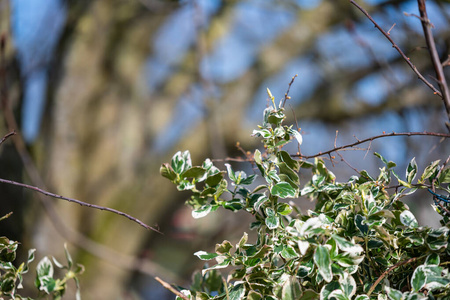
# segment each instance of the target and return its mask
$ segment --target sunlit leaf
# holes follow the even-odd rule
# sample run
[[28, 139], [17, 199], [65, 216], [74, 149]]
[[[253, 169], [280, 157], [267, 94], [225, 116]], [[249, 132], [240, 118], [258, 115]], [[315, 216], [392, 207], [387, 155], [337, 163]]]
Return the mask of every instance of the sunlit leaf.
[[326, 282], [330, 282], [332, 280], [333, 274], [332, 276], [331, 263], [330, 254], [328, 248], [324, 246], [320, 245], [318, 245], [315, 251], [314, 256], [314, 261], [316, 265], [318, 268], [319, 273], [321, 274], [323, 278]]
[[299, 282], [296, 276], [289, 276], [289, 279], [284, 282], [282, 289], [282, 295], [281, 299], [284, 300], [295, 300], [300, 299], [301, 295], [302, 296], [300, 283]]
[[407, 211], [403, 211], [400, 215], [400, 220], [402, 224], [406, 226], [411, 228], [415, 228], [418, 227], [418, 223], [415, 217], [411, 212], [406, 210]]
[[272, 195], [282, 198], [295, 198], [297, 193], [297, 192], [289, 183], [285, 182], [280, 182], [272, 187], [271, 192]]
[[424, 286], [427, 280], [427, 275], [425, 271], [424, 270], [423, 266], [420, 266], [416, 268], [412, 276], [411, 281], [412, 290], [417, 292], [418, 291]]
[[215, 258], [219, 256], [219, 254], [215, 253], [208, 253], [204, 251], [198, 251], [193, 254], [199, 258], [199, 259], [204, 260], [210, 260]]

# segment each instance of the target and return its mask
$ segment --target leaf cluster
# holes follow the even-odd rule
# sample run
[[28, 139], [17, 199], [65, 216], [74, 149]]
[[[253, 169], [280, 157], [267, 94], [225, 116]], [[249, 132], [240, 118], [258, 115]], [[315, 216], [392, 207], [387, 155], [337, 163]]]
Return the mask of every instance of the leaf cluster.
[[[49, 296], [53, 299], [61, 299], [65, 292], [67, 281], [71, 279], [75, 281], [77, 289], [76, 300], [81, 299], [80, 295], [79, 282], [77, 277], [84, 271], [83, 265], [75, 265], [65, 245], [65, 252], [67, 265], [63, 265], [54, 258], [45, 257], [41, 259], [36, 268], [36, 274], [35, 285], [39, 292], [38, 299], [45, 298]], [[16, 253], [19, 243], [11, 240], [6, 237], [0, 237], [0, 299], [33, 299], [29, 297], [22, 297], [17, 291], [23, 288], [23, 275], [29, 272], [29, 265], [35, 258], [36, 249], [32, 249], [28, 251], [28, 257], [26, 261], [21, 263], [18, 267], [15, 265]], [[63, 278], [55, 278], [55, 266], [60, 269], [65, 271]]]
[[[221, 171], [208, 159], [200, 166], [192, 166], [189, 151], [175, 153], [171, 163], [162, 165], [161, 174], [173, 182], [179, 190], [191, 190], [191, 197], [187, 202], [193, 209], [193, 218], [200, 218], [222, 207], [233, 211], [244, 210], [255, 217], [249, 228], [257, 231], [257, 241], [251, 243], [246, 232], [235, 246], [227, 240], [216, 245], [214, 254], [199, 250], [195, 255], [205, 261], [215, 260], [216, 264], [195, 275], [192, 287], [182, 292], [192, 299], [359, 299], [450, 299], [450, 276], [446, 267], [450, 260], [448, 203], [435, 196], [434, 208], [442, 217], [442, 227], [437, 229], [421, 227], [409, 207], [400, 200], [418, 190], [432, 186], [449, 192], [450, 169], [439, 165], [439, 161], [432, 162], [417, 180], [418, 166], [413, 158], [409, 164], [403, 179], [395, 173], [395, 162], [387, 161], [381, 154], [375, 153], [385, 165], [375, 178], [364, 170], [344, 182], [336, 182], [336, 176], [328, 169], [322, 160], [317, 158], [312, 162], [293, 159], [282, 147], [293, 139], [302, 144], [300, 132], [282, 124], [285, 117], [283, 106], [277, 108], [269, 91], [273, 106], [264, 111], [263, 125], [253, 132], [253, 136], [261, 137], [265, 151], [255, 150], [253, 158], [255, 169], [262, 178], [260, 185], [255, 185], [257, 174], [248, 175], [242, 171], [236, 171], [227, 163], [225, 171]], [[292, 200], [301, 197], [308, 197], [316, 202], [315, 210], [302, 213]], [[298, 171], [305, 170], [311, 173], [311, 179], [301, 186]], [[217, 271], [231, 266], [232, 270], [225, 279]], [[394, 178], [399, 184], [392, 188]]]

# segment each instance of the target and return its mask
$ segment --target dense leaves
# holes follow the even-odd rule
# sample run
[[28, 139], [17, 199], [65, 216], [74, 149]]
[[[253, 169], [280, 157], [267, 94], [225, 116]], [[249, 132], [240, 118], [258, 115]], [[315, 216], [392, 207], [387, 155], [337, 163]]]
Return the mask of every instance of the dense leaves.
[[[60, 264], [57, 260], [53, 258], [53, 264], [49, 257], [43, 257], [36, 267], [36, 278], [35, 282], [36, 286], [40, 292], [40, 296], [51, 295], [52, 299], [61, 299], [65, 292], [66, 288], [66, 284], [68, 280], [73, 279], [77, 287], [76, 300], [81, 299], [80, 295], [79, 282], [77, 276], [81, 274], [84, 270], [81, 265], [74, 266], [72, 259], [66, 247], [65, 248], [67, 266]], [[29, 249], [27, 261], [22, 263], [17, 268], [14, 262], [19, 242], [12, 241], [5, 237], [0, 237], [0, 299], [5, 299], [2, 297], [7, 296], [13, 299], [32, 299], [28, 297], [25, 298], [18, 294], [18, 290], [22, 288], [23, 275], [29, 272], [29, 264], [35, 260], [35, 249]], [[54, 265], [60, 269], [66, 270], [64, 277], [60, 279], [54, 277]]]
[[[446, 198], [433, 192], [435, 210], [443, 217], [441, 228], [435, 229], [420, 226], [413, 214], [400, 199], [420, 189], [431, 187], [449, 192], [448, 186], [450, 169], [440, 166], [438, 161], [432, 162], [416, 181], [418, 170], [414, 157], [408, 165], [403, 179], [393, 171], [397, 164], [387, 160], [380, 154], [374, 153], [385, 165], [376, 177], [363, 170], [357, 176], [353, 176], [346, 182], [337, 182], [334, 174], [328, 170], [321, 159], [316, 159], [312, 162], [294, 159], [281, 148], [292, 139], [301, 144], [302, 140], [299, 132], [284, 124], [284, 108], [275, 106], [272, 94], [268, 90], [273, 106], [265, 109], [263, 125], [253, 131], [253, 136], [262, 138], [265, 151], [256, 150], [254, 154], [255, 169], [263, 179], [261, 185], [253, 187], [256, 174], [249, 175], [234, 170], [231, 165], [226, 164], [228, 179], [208, 160], [200, 167], [192, 167], [189, 152], [177, 153], [170, 164], [162, 164], [161, 174], [176, 184], [179, 190], [191, 190], [192, 196], [187, 202], [193, 209], [193, 216], [197, 218], [205, 216], [220, 207], [233, 211], [244, 210], [253, 215], [255, 219], [250, 228], [257, 231], [258, 237], [255, 243], [249, 243], [247, 232], [234, 247], [228, 240], [217, 245], [215, 253], [200, 251], [194, 254], [202, 260], [214, 260], [218, 263], [203, 270], [190, 290], [184, 290], [183, 294], [200, 299], [363, 299], [448, 299], [450, 295], [450, 276], [446, 267], [450, 258], [449, 239], [449, 220]], [[300, 195], [316, 200], [316, 209], [303, 214], [290, 199], [297, 199]], [[298, 174], [299, 169], [310, 169], [312, 178], [302, 186]], [[229, 266], [234, 267], [225, 282], [215, 271]], [[215, 281], [206, 285], [208, 274], [214, 274]], [[395, 189], [391, 188], [394, 177], [398, 183]]]

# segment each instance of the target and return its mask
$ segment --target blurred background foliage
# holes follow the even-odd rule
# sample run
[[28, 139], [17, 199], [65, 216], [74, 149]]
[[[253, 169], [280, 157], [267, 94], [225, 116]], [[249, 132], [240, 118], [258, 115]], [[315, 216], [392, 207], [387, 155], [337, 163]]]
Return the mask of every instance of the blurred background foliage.
[[[267, 103], [266, 87], [270, 88], [277, 100], [282, 98], [293, 75], [299, 74], [291, 88], [288, 106], [289, 122], [298, 123], [304, 137], [301, 152], [307, 155], [330, 149], [335, 144], [343, 144], [384, 132], [428, 131], [446, 132], [443, 102], [418, 79], [389, 43], [359, 11], [346, 0], [197, 0], [172, 1], [152, 0], [1, 0], [0, 4], [2, 47], [1, 81], [2, 91], [2, 133], [15, 128], [24, 137], [26, 144], [19, 153], [11, 141], [1, 146], [0, 177], [47, 187], [51, 192], [124, 211], [152, 225], [157, 224], [164, 235], [150, 232], [119, 216], [52, 199], [44, 201], [35, 194], [12, 186], [0, 185], [1, 215], [13, 211], [14, 215], [0, 225], [0, 234], [22, 242], [23, 253], [36, 246], [38, 255], [63, 256], [63, 242], [70, 241], [69, 248], [76, 261], [85, 265], [87, 271], [81, 278], [82, 294], [85, 299], [173, 299], [172, 295], [161, 287], [152, 276], [187, 286], [193, 271], [203, 266], [192, 254], [199, 249], [209, 251], [225, 238], [234, 242], [246, 231], [245, 216], [228, 212], [194, 221], [184, 204], [185, 194], [177, 192], [171, 184], [159, 175], [160, 164], [169, 160], [176, 151], [189, 149], [196, 164], [206, 157], [218, 159], [243, 155], [236, 143], [246, 151], [262, 145], [249, 135], [261, 119]], [[390, 35], [424, 75], [432, 82], [434, 74], [419, 20], [403, 13], [418, 14], [417, 2], [410, 0], [364, 0], [358, 1]], [[412, 157], [423, 167], [432, 160], [446, 158], [450, 150], [449, 142], [428, 137], [392, 137], [371, 142], [369, 151], [349, 151], [343, 153], [347, 162], [357, 169], [375, 173], [382, 164], [370, 154], [376, 150], [403, 170]], [[442, 62], [448, 58], [450, 39], [450, 1], [427, 1], [429, 16]], [[434, 225], [430, 195], [418, 193], [419, 197], [408, 202], [424, 224]], [[355, 171], [339, 159], [329, 166], [341, 181], [348, 179]], [[305, 199], [299, 199], [305, 210], [313, 205]], [[233, 167], [251, 169], [250, 165], [235, 163]], [[287, 150], [294, 154], [298, 151], [295, 145]]]

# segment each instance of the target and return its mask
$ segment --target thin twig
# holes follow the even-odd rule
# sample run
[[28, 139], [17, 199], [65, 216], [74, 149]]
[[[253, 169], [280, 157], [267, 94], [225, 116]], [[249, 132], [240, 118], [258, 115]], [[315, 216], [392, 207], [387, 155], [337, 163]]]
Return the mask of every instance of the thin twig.
[[418, 78], [424, 82], [429, 88], [433, 90], [434, 93], [442, 98], [443, 97], [441, 93], [427, 80], [425, 78], [411, 62], [410, 60], [403, 52], [399, 47], [392, 39], [388, 33], [383, 30], [369, 14], [367, 11], [352, 0], [350, 0], [351, 5], [352, 4], [360, 10], [375, 26], [389, 41], [392, 45], [392, 47], [396, 49], [401, 56], [407, 63], [412, 70], [417, 74]]
[[14, 181], [0, 178], [0, 182], [3, 183], [14, 185], [26, 188], [54, 198], [60, 199], [75, 203], [80, 205], [100, 210], [107, 211], [114, 213], [127, 218], [132, 221], [137, 223], [148, 230], [152, 230], [156, 232], [161, 233], [159, 230], [148, 225], [136, 218], [129, 215], [125, 213], [114, 209], [93, 204], [88, 203], [75, 199], [66, 197], [49, 192], [41, 189], [37, 187]]
[[432, 28], [435, 28], [433, 24], [429, 21], [431, 20], [425, 19], [417, 15], [412, 13], [408, 13], [404, 12], [403, 14], [406, 16], [416, 17], [418, 19], [424, 22], [425, 22], [429, 23]]
[[282, 106], [283, 107], [284, 107], [287, 100], [290, 99], [289, 94], [291, 86], [293, 83], [295, 79], [298, 75], [299, 74], [297, 74], [293, 76], [290, 83], [289, 83], [287, 91], [286, 91]]
[[449, 121], [446, 123], [447, 128], [450, 132], [450, 91], [447, 84], [442, 65], [440, 61], [439, 55], [437, 51], [431, 28], [432, 25], [429, 20], [427, 14], [425, 0], [418, 0], [419, 11], [421, 18], [420, 18], [422, 25], [426, 41], [432, 62], [437, 77], [437, 81], [441, 91], [442, 97]]
[[162, 286], [170, 291], [179, 297], [186, 300], [190, 300], [189, 299], [188, 297], [184, 295], [173, 287], [168, 283], [164, 281], [158, 277], [155, 277], [155, 281], [156, 279]]
[[400, 262], [391, 267], [382, 274], [381, 275], [370, 288], [367, 294], [369, 297], [379, 283], [393, 270], [401, 266], [415, 261], [419, 259], [421, 257], [414, 257], [407, 260], [403, 261]]
[[17, 132], [13, 131], [9, 133], [4, 136], [0, 141], [0, 145], [10, 137], [16, 134], [16, 133]]
[[[326, 155], [328, 155], [333, 152], [341, 151], [346, 150], [365, 150], [360, 148], [355, 149], [354, 146], [378, 139], [387, 137], [400, 136], [427, 136], [440, 137], [444, 139], [450, 138], [450, 134], [431, 132], [423, 131], [425, 132], [406, 132], [398, 133], [394, 132], [388, 133], [384, 133], [380, 135], [374, 136], [361, 140], [355, 137], [357, 142], [352, 143], [341, 146], [322, 152], [317, 153], [313, 155], [291, 154], [291, 157], [296, 157], [304, 159], [308, 159]], [[254, 159], [250, 157], [243, 158], [241, 157], [231, 158], [233, 157], [229, 157], [222, 159], [212, 159], [212, 161], [222, 161], [245, 162], [254, 162]], [[351, 147], [353, 149], [347, 149]]]
[[334, 152], [348, 148], [350, 148], [363, 143], [375, 140], [380, 138], [396, 136], [433, 136], [445, 138], [450, 138], [450, 134], [430, 132], [423, 131], [425, 132], [411, 132], [397, 133], [393, 132], [370, 137], [362, 140], [359, 140], [358, 138], [357, 142], [337, 147], [334, 148], [324, 152], [320, 152], [316, 154], [308, 156], [302, 155], [292, 155], [290, 156], [297, 157], [298, 157], [306, 159], [313, 158], [329, 154], [330, 153]]

